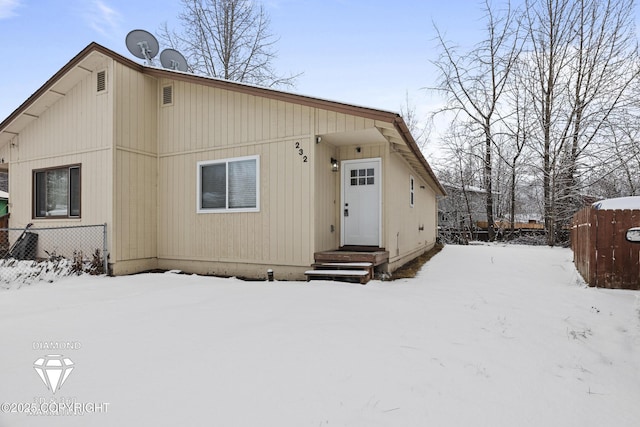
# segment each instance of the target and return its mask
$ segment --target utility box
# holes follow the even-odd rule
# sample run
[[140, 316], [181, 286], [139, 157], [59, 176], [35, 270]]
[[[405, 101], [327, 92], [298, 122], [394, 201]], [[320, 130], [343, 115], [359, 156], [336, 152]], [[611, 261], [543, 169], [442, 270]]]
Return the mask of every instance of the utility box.
[[10, 256], [19, 260], [34, 260], [36, 259], [38, 240], [38, 234], [31, 232], [26, 232], [16, 244], [11, 252]]

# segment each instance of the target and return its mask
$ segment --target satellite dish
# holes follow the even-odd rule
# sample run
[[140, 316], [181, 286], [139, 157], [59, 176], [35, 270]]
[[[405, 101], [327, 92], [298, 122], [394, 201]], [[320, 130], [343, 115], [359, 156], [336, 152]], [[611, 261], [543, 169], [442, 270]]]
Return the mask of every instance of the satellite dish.
[[168, 48], [163, 50], [160, 54], [160, 61], [163, 67], [168, 69], [177, 70], [185, 72], [187, 71], [187, 64], [186, 60], [182, 54], [176, 50]]
[[152, 65], [152, 59], [159, 53], [159, 45], [157, 39], [150, 33], [144, 30], [133, 30], [128, 33], [126, 37], [126, 45], [129, 51], [135, 56], [142, 59], [145, 59], [149, 65]]

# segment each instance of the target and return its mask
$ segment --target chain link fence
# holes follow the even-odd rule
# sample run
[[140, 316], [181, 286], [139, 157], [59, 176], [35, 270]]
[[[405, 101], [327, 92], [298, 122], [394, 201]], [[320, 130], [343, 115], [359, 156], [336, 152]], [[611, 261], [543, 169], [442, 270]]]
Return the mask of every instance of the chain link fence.
[[0, 287], [9, 288], [39, 281], [51, 282], [60, 277], [69, 275], [86, 273], [95, 275], [107, 273], [108, 261], [106, 231], [106, 224], [98, 225], [54, 227], [42, 227], [29, 224], [26, 228], [0, 228]]

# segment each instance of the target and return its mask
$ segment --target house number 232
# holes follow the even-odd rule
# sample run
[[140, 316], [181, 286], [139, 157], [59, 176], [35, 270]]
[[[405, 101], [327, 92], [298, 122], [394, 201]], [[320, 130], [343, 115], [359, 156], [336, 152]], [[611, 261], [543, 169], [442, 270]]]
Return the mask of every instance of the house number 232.
[[304, 151], [302, 147], [301, 149], [301, 145], [300, 142], [295, 142], [295, 148], [298, 152], [299, 155], [302, 156], [303, 162], [308, 162], [308, 158], [307, 155], [304, 155]]

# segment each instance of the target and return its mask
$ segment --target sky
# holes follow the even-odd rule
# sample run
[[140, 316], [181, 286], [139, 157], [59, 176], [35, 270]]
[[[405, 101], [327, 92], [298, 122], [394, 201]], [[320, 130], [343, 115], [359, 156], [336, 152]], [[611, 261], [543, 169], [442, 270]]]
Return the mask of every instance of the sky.
[[[301, 73], [293, 92], [306, 95], [397, 112], [406, 104], [407, 98], [418, 114], [424, 116], [440, 102], [427, 88], [434, 85], [436, 78], [431, 62], [437, 56], [434, 23], [451, 39], [461, 43], [470, 43], [481, 28], [482, 2], [478, 0], [400, 0], [393, 2], [377, 0], [265, 0], [263, 4], [271, 19], [271, 32], [278, 36], [276, 68], [280, 73]], [[132, 29], [144, 29], [155, 34], [165, 21], [171, 29], [179, 26], [178, 16], [182, 8], [180, 0], [0, 0], [0, 122], [4, 119], [81, 50], [93, 41], [140, 63], [125, 47], [125, 37]]]

